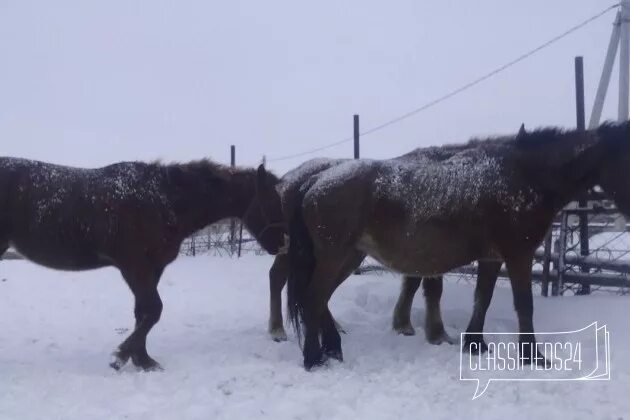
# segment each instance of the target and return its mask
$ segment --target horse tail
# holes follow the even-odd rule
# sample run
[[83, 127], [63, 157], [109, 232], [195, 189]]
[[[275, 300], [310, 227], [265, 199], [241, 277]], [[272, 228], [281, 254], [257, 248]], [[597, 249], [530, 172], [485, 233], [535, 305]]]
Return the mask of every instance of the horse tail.
[[304, 220], [302, 208], [305, 192], [300, 191], [297, 196], [292, 217], [289, 222], [289, 248], [288, 252], [289, 260], [289, 272], [287, 284], [287, 307], [290, 320], [297, 335], [300, 342], [302, 337], [301, 326], [303, 319], [304, 308], [306, 296], [306, 290], [311, 280], [315, 265], [315, 259], [313, 242]]

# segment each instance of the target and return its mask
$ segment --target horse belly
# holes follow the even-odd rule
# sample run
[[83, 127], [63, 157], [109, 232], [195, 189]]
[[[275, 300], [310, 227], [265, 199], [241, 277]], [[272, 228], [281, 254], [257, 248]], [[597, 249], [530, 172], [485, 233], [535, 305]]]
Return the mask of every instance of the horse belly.
[[10, 245], [18, 251], [23, 256], [27, 259], [42, 266], [59, 270], [78, 271], [99, 268], [111, 265], [111, 262], [95, 251], [93, 247], [81, 246], [86, 244], [79, 244], [49, 243], [44, 240], [35, 240], [28, 238], [18, 238], [10, 241]]
[[423, 229], [413, 233], [396, 234], [392, 232], [381, 236], [373, 236], [369, 234], [364, 234], [359, 242], [358, 248], [390, 268], [403, 274], [421, 276], [430, 276], [442, 274], [480, 258], [484, 255], [482, 251], [482, 244], [479, 239], [447, 229]]

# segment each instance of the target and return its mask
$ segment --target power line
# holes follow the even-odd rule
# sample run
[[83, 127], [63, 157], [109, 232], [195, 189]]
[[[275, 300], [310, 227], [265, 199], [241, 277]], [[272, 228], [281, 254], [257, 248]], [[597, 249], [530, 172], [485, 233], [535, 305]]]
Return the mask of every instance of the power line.
[[[556, 36], [547, 41], [535, 48], [521, 55], [507, 63], [474, 80], [459, 87], [442, 96], [408, 112], [360, 133], [361, 136], [366, 136], [409, 118], [450, 98], [471, 88], [526, 59], [545, 48], [553, 44], [585, 26], [595, 20], [601, 17], [613, 9], [619, 7], [620, 3], [616, 3]], [[293, 154], [270, 159], [267, 160], [271, 162], [287, 160], [307, 155], [331, 148], [353, 140], [352, 136], [340, 140], [323, 145], [313, 149]]]

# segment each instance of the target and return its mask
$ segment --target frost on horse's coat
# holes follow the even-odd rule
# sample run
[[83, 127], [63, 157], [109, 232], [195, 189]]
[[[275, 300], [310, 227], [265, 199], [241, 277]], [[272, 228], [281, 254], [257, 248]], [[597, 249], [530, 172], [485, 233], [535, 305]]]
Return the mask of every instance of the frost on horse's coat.
[[162, 305], [157, 286], [164, 268], [177, 257], [180, 245], [187, 236], [208, 225], [228, 217], [238, 217], [257, 240], [269, 253], [276, 253], [283, 242], [285, 230], [282, 221], [279, 197], [275, 189], [278, 179], [264, 170], [230, 168], [205, 160], [179, 164], [164, 165], [157, 163], [123, 162], [96, 169], [81, 169], [22, 159], [0, 157], [0, 257], [11, 244], [26, 258], [41, 265], [61, 270], [84, 270], [110, 266], [118, 268], [134, 295], [136, 324], [134, 331], [117, 349], [112, 367], [119, 370], [130, 358], [137, 367], [148, 370], [160, 367], [146, 351], [146, 336], [161, 315]]
[[[419, 149], [401, 157], [388, 160], [365, 160], [349, 161], [318, 173], [304, 182], [285, 187], [282, 199], [284, 207], [294, 210], [286, 213], [290, 230], [288, 300], [294, 327], [305, 322], [304, 362], [307, 369], [320, 363], [324, 351], [341, 358], [340, 336], [321, 322], [330, 295], [344, 278], [339, 271], [349, 272], [345, 264], [358, 250], [374, 257], [398, 272], [417, 275], [436, 275], [476, 260], [500, 259], [504, 261], [511, 279], [521, 332], [520, 340], [528, 349], [535, 345], [533, 330], [533, 300], [531, 292], [531, 261], [555, 214], [568, 202], [598, 183], [625, 214], [630, 214], [630, 189], [625, 178], [630, 155], [630, 122], [619, 124], [607, 124], [586, 133], [551, 128], [505, 137], [440, 148]], [[318, 335], [320, 327], [327, 330], [320, 346]]]
[[[89, 169], [64, 166], [22, 159], [0, 159], [0, 168], [11, 168], [15, 169], [28, 166], [32, 167], [22, 181], [30, 184], [30, 191], [38, 190], [42, 196], [35, 203], [37, 215], [32, 222], [41, 222], [47, 217], [55, 218], [69, 216], [62, 204], [91, 204], [95, 207], [103, 206], [106, 208], [108, 202], [121, 201], [125, 200], [151, 203], [164, 208], [174, 223], [176, 217], [162, 184], [166, 171], [164, 167], [136, 162], [124, 162], [101, 168]], [[93, 218], [79, 221], [84, 225], [94, 222]], [[25, 192], [25, 186], [20, 183], [18, 188]]]
[[[325, 194], [336, 186], [342, 185], [354, 177], [361, 177], [369, 173], [372, 184], [370, 189], [375, 199], [385, 199], [401, 203], [409, 213], [411, 221], [420, 222], [449, 214], [474, 213], [483, 200], [493, 200], [505, 207], [506, 211], [515, 210], [516, 212], [533, 204], [541, 198], [529, 187], [515, 193], [508, 192], [508, 181], [503, 174], [501, 158], [490, 154], [482, 148], [451, 146], [450, 153], [449, 149], [439, 152], [439, 148], [419, 149], [409, 154], [388, 160], [372, 160], [368, 159], [336, 161], [332, 167], [318, 172], [308, 185], [303, 187], [308, 189], [311, 195]], [[288, 184], [304, 183], [303, 179], [283, 179], [284, 191], [289, 189]], [[310, 163], [302, 166], [311, 167]]]

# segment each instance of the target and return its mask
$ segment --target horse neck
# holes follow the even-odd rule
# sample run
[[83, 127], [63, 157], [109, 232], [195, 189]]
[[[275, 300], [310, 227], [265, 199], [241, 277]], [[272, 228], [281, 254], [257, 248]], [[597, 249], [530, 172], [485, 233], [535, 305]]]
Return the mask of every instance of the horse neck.
[[230, 180], [223, 197], [213, 198], [217, 205], [217, 212], [219, 219], [231, 217], [241, 218], [248, 210], [256, 194], [256, 173], [251, 170], [233, 170], [230, 175]]
[[255, 195], [255, 172], [247, 170], [230, 169], [229, 173], [219, 188], [210, 189], [201, 193], [195, 190], [189, 192], [185, 200], [187, 204], [178, 216], [184, 236], [187, 236], [211, 224], [227, 218], [242, 218], [247, 211]]
[[553, 202], [554, 206], [558, 210], [595, 185], [598, 173], [606, 157], [607, 149], [597, 136], [584, 133], [571, 132], [566, 134], [562, 133], [556, 135], [567, 137], [562, 139], [557, 139], [557, 143], [552, 142], [548, 145], [540, 146], [526, 157], [530, 171], [538, 175], [536, 182], [539, 186]]

